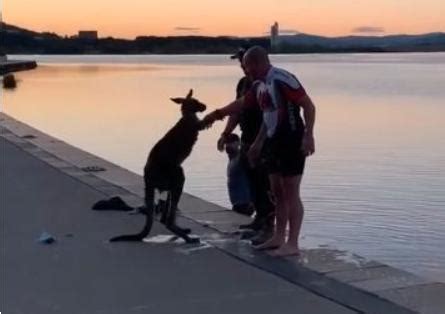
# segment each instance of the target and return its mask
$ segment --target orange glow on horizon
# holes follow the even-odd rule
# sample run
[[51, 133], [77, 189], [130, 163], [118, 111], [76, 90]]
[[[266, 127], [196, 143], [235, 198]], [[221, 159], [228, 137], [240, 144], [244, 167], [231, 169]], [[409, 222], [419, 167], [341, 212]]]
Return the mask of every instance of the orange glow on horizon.
[[[83, 29], [97, 29], [101, 37], [111, 36], [125, 38], [133, 38], [139, 35], [205, 35], [258, 36], [265, 35], [274, 21], [278, 21], [281, 29], [330, 36], [348, 35], [352, 34], [379, 35], [399, 33], [421, 33], [445, 31], [445, 2], [441, 0], [377, 0], [371, 1], [357, 0], [353, 1], [349, 0], [281, 0], [276, 2], [261, 0], [247, 0], [240, 2], [236, 0], [217, 1], [199, 0], [182, 1], [168, 0], [161, 1], [131, 0], [124, 2], [117, 0], [81, 0], [73, 1], [39, 0], [37, 4], [31, 6], [28, 0], [5, 0], [3, 6], [3, 18], [5, 22], [33, 30], [55, 32], [61, 35], [72, 35]], [[355, 31], [360, 27], [362, 32]]]

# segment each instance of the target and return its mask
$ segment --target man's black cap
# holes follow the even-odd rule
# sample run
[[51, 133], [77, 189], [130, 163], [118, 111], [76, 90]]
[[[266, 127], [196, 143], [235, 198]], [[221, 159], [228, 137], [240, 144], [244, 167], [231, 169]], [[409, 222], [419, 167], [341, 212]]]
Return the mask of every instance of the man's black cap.
[[247, 50], [248, 49], [243, 48], [239, 48], [237, 52], [229, 57], [231, 58], [229, 59], [237, 59], [241, 61], [243, 57]]

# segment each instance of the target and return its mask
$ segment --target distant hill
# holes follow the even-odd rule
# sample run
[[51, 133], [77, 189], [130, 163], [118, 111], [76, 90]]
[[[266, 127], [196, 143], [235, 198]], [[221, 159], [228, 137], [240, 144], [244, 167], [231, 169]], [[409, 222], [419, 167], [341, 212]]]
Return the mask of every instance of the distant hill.
[[299, 34], [288, 36], [280, 36], [279, 45], [282, 48], [300, 46], [316, 46], [328, 49], [368, 49], [376, 51], [445, 51], [445, 33], [433, 33], [418, 35], [400, 35], [378, 36], [355, 36], [333, 37], [325, 37], [306, 34]]
[[[110, 37], [95, 40], [81, 39], [74, 37], [62, 37], [54, 33], [45, 32], [41, 33], [11, 25], [1, 22], [0, 27], [1, 53], [14, 54], [202, 54], [231, 53], [241, 46], [260, 45], [270, 50], [269, 37], [241, 38], [237, 37], [175, 36], [168, 37], [148, 36], [139, 36], [133, 40], [117, 39]], [[288, 36], [280, 36], [279, 44], [273, 52], [278, 53], [309, 53], [340, 52], [368, 52], [433, 51], [445, 51], [445, 33], [432, 33], [423, 35], [398, 35], [377, 37], [367, 36], [351, 36], [331, 38], [306, 34], [299, 34]]]

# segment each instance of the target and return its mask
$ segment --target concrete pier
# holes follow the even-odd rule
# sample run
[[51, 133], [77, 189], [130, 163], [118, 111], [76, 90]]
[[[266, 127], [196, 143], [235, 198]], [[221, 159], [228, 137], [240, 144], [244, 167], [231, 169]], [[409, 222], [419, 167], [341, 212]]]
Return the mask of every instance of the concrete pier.
[[[3, 284], [0, 311], [7, 313], [114, 313], [242, 313], [371, 313], [382, 314], [415, 313], [442, 314], [445, 307], [445, 284], [427, 280], [401, 270], [339, 250], [325, 248], [304, 250], [300, 258], [273, 258], [265, 253], [254, 251], [247, 243], [240, 241], [234, 232], [239, 224], [246, 222], [246, 218], [226, 209], [185, 193], [180, 204], [182, 224], [190, 227], [204, 242], [200, 245], [187, 245], [178, 241], [169, 241], [171, 235], [157, 222], [147, 243], [108, 243], [107, 239], [118, 234], [135, 231], [142, 225], [142, 217], [118, 212], [95, 212], [90, 209], [93, 203], [103, 198], [119, 195], [132, 205], [141, 205], [143, 200], [143, 179], [138, 175], [32, 128], [4, 114], [0, 114], [0, 135], [1, 207], [3, 222], [1, 277]], [[55, 244], [45, 245], [36, 241], [43, 230], [57, 238]], [[100, 169], [104, 171], [87, 173], [84, 169]]]
[[37, 65], [36, 61], [29, 61], [13, 60], [9, 60], [3, 59], [5, 60], [0, 60], [0, 75], [4, 75], [10, 73], [20, 71], [30, 70], [35, 68], [38, 66]]

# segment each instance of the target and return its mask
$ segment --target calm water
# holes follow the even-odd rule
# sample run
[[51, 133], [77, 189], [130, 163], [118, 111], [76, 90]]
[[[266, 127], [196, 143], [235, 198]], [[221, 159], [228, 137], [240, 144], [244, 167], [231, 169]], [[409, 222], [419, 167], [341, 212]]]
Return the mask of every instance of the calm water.
[[[351, 251], [438, 280], [445, 280], [445, 53], [432, 54], [392, 54], [275, 56], [274, 63], [297, 74], [318, 107], [316, 132], [317, 152], [308, 162], [303, 188], [303, 195], [307, 209], [303, 232], [305, 246], [326, 245]], [[178, 107], [168, 97], [185, 95], [189, 88], [194, 88], [196, 96], [212, 109], [227, 103], [234, 97], [234, 87], [240, 75], [237, 65], [224, 56], [87, 56], [61, 57], [37, 57], [41, 66], [35, 71], [16, 74], [21, 81], [16, 92], [2, 91], [2, 110], [16, 118], [48, 133], [136, 172], [141, 173], [149, 149], [179, 117]], [[227, 206], [228, 200], [225, 189], [226, 156], [216, 151], [216, 140], [223, 127], [221, 123], [202, 135], [192, 156], [186, 163], [187, 181], [185, 190], [211, 201]]]

